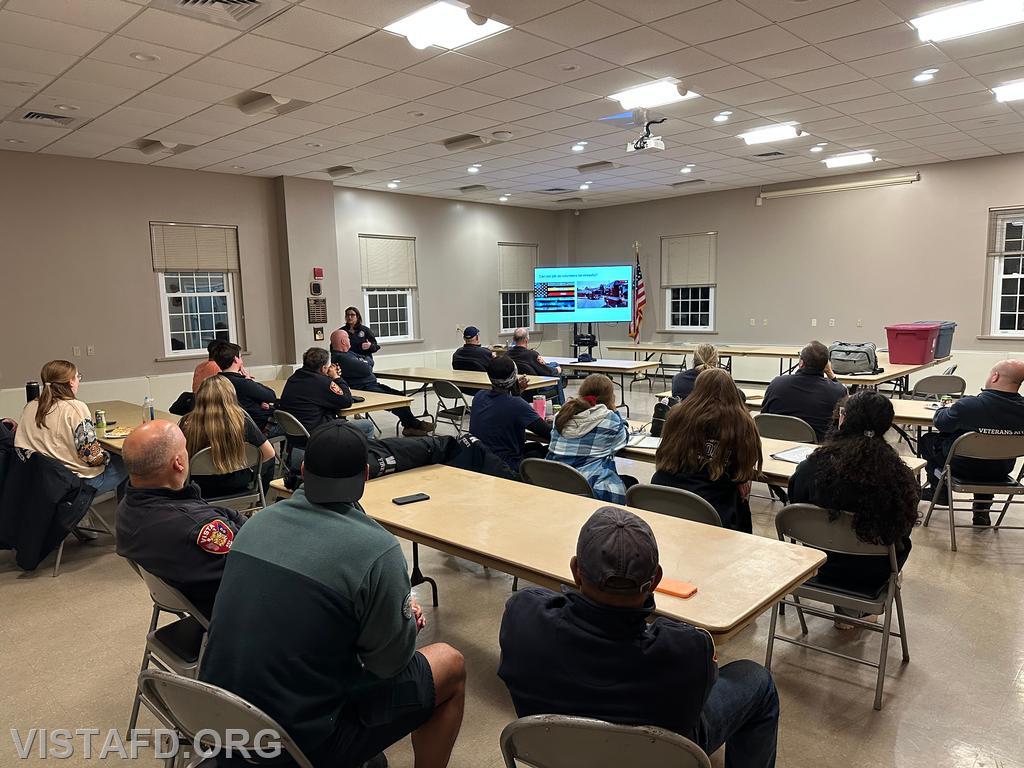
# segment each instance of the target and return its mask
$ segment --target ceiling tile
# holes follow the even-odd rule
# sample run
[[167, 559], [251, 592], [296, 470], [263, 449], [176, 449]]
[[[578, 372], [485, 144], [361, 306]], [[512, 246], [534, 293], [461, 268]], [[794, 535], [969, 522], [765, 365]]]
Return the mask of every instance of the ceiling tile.
[[555, 84], [540, 78], [515, 70], [508, 70], [483, 78], [472, 83], [473, 89], [505, 98], [514, 98], [521, 95], [549, 87]]
[[110, 32], [116, 29], [141, 10], [139, 6], [117, 0], [89, 0], [88, 4], [76, 0], [8, 0], [5, 9], [49, 19], [81, 27]]
[[922, 86], [916, 88], [900, 91], [900, 94], [909, 100], [920, 104], [926, 109], [932, 110], [928, 103], [934, 100], [940, 100], [972, 94], [976, 97], [981, 96], [988, 100], [992, 100], [992, 93], [974, 78], [966, 77], [958, 79]]
[[963, 59], [958, 62], [963, 69], [970, 73], [975, 75], [994, 72], [1001, 70], [1024, 67], [1024, 46], [1007, 49], [993, 53]]
[[337, 85], [295, 76], [296, 75], [284, 75], [260, 84], [260, 92], [306, 101], [319, 101], [334, 96], [344, 89]]
[[474, 11], [505, 23], [520, 26], [525, 22], [539, 17], [574, 3], [579, 0], [515, 0], [511, 2], [507, 0], [474, 0], [471, 4]]
[[367, 90], [398, 98], [403, 98], [409, 100], [417, 99], [447, 89], [449, 85], [402, 72], [397, 72], [375, 81], [365, 86]]
[[359, 23], [296, 5], [257, 27], [258, 35], [284, 41], [326, 52], [334, 51], [373, 32], [373, 28]]
[[718, 92], [708, 94], [708, 96], [729, 105], [740, 106], [768, 99], [778, 98], [789, 95], [788, 91], [770, 81], [762, 81], [756, 83]]
[[366, 114], [358, 111], [331, 106], [321, 103], [310, 105], [288, 113], [287, 116], [291, 118], [329, 125], [335, 125], [352, 120]]
[[569, 47], [576, 47], [626, 30], [636, 26], [635, 22], [621, 15], [595, 4], [589, 0], [584, 1], [518, 26], [525, 31]]
[[870, 125], [876, 125], [883, 122], [918, 116], [926, 115], [925, 111], [918, 106], [913, 104], [905, 104], [907, 105], [898, 106], [865, 112], [857, 114], [857, 117]]
[[[614, 65], [607, 61], [589, 55], [578, 50], [567, 50], [554, 55], [524, 64], [516, 69], [553, 82], [566, 82], [584, 80], [594, 75], [617, 69]], [[634, 78], [638, 75], [631, 71], [630, 76]]]
[[884, 54], [851, 62], [852, 67], [869, 77], [874, 77], [887, 74], [915, 69], [921, 69], [941, 66], [949, 61], [948, 57], [930, 43], [892, 53]]
[[909, 24], [901, 23], [887, 27], [839, 38], [826, 42], [819, 43], [818, 47], [827, 53], [842, 61], [851, 61], [919, 46], [920, 40], [916, 31]]
[[66, 73], [65, 77], [77, 80], [82, 80], [115, 87], [127, 89], [142, 90], [155, 84], [164, 78], [163, 73], [155, 73], [124, 66], [88, 59], [83, 59]]
[[749, 31], [768, 25], [769, 20], [734, 0], [719, 0], [704, 6], [669, 17], [658, 22], [659, 30], [690, 44], [699, 44]]
[[239, 36], [242, 32], [176, 14], [149, 8], [134, 18], [119, 30], [120, 35], [138, 40], [197, 53], [208, 53]]
[[895, 93], [888, 92], [874, 96], [846, 101], [836, 105], [835, 108], [844, 113], [853, 115], [874, 110], [906, 105], [909, 101]]
[[321, 53], [312, 49], [276, 40], [249, 34], [241, 37], [216, 51], [215, 56], [218, 58], [271, 70], [282, 73], [291, 71], [320, 57]]
[[356, 111], [365, 114], [369, 114], [388, 109], [404, 102], [406, 100], [380, 94], [374, 93], [361, 88], [349, 90], [320, 101], [320, 104]]
[[849, 0], [800, 0], [796, 2], [792, 0], [743, 0], [754, 8], [760, 13], [773, 21], [779, 22], [814, 13], [849, 2]]
[[625, 65], [659, 56], [681, 48], [682, 44], [676, 39], [645, 26], [641, 26], [605, 38], [581, 47], [583, 51], [605, 60], [621, 65]]
[[304, 0], [303, 5], [313, 9], [336, 15], [372, 26], [383, 27], [408, 15], [426, 4], [429, 0], [375, 0], [371, 3], [364, 0]]
[[800, 48], [804, 45], [803, 41], [780, 27], [776, 26], [769, 26], [716, 41], [706, 43], [702, 45], [703, 49], [727, 61], [742, 62]]
[[336, 53], [347, 58], [397, 70], [421, 63], [438, 56], [441, 49], [432, 46], [422, 50], [413, 47], [404, 36], [398, 35], [383, 30], [379, 30], [345, 46]]
[[546, 110], [514, 100], [505, 100], [496, 103], [473, 109], [472, 113], [481, 116], [504, 121], [513, 121], [541, 113]]
[[298, 69], [291, 73], [296, 76], [328, 83], [348, 88], [353, 88], [389, 75], [392, 71], [381, 67], [336, 56], [330, 55], [317, 60]]
[[781, 117], [785, 119], [792, 119], [791, 114], [802, 109], [809, 109], [818, 106], [815, 102], [803, 96], [796, 94], [792, 94], [778, 98], [755, 102], [746, 106], [747, 110], [758, 115], [769, 117]]
[[857, 0], [831, 9], [783, 22], [784, 27], [806, 41], [813, 43], [818, 43], [838, 38], [902, 23], [902, 19], [877, 0]]
[[463, 50], [473, 57], [508, 67], [515, 67], [563, 51], [564, 47], [552, 42], [516, 29], [511, 29], [503, 33], [490, 37]]
[[204, 58], [181, 71], [181, 76], [192, 79], [210, 82], [217, 84], [236, 87], [240, 90], [251, 89], [258, 85], [276, 78], [279, 73], [233, 62], [211, 58]]
[[685, 81], [686, 86], [700, 93], [704, 94], [723, 91], [762, 81], [758, 76], [736, 66], [730, 65], [687, 77]]
[[639, 22], [650, 22], [707, 4], [710, 0], [646, 0], [642, 3], [635, 0], [595, 0], [599, 5]]
[[[805, 46], [793, 50], [764, 57], [747, 60], [743, 63], [744, 69], [751, 71], [764, 78], [779, 78], [799, 73], [826, 68], [837, 64], [836, 60], [816, 48], [809, 46]], [[861, 77], [854, 73], [855, 77]]]
[[1024, 30], [1019, 24], [990, 31], [983, 34], [970, 35], [955, 39], [942, 42], [939, 47], [949, 56], [955, 58], [965, 58], [984, 55], [1019, 47], [1024, 39]]
[[[182, 51], [148, 42], [136, 40], [118, 35], [110, 37], [90, 53], [88, 58], [156, 73], [173, 74], [199, 59], [201, 54]], [[131, 54], [140, 54], [157, 57], [151, 61], [138, 61]]]
[[803, 93], [853, 82], [863, 79], [862, 75], [850, 67], [844, 64], [840, 64], [784, 77], [776, 78], [777, 83], [796, 92]]
[[577, 90], [567, 85], [558, 85], [553, 87], [527, 94], [519, 97], [519, 101], [536, 106], [554, 110], [590, 101], [593, 99], [592, 94]]
[[59, 74], [74, 64], [77, 60], [75, 56], [46, 51], [42, 51], [18, 45], [7, 43], [0, 43], [0, 68], [52, 75]]
[[423, 103], [415, 102], [408, 102], [392, 108], [375, 114], [380, 117], [397, 119], [410, 124], [425, 124], [451, 116], [451, 111]]
[[421, 100], [425, 103], [447, 109], [459, 111], [471, 111], [488, 104], [493, 104], [501, 99], [490, 94], [485, 94], [465, 88], [454, 88], [433, 94]]
[[459, 85], [500, 72], [502, 68], [498, 65], [453, 51], [449, 51], [432, 59], [408, 68], [407, 73], [454, 85]]
[[149, 92], [144, 92], [125, 103], [122, 108], [131, 108], [144, 111], [150, 111], [182, 117], [195, 113], [209, 105], [192, 99], [182, 99], [163, 96]]
[[691, 47], [657, 57], [632, 64], [630, 68], [643, 73], [653, 78], [669, 77], [686, 78], [690, 75], [722, 67], [728, 63], [698, 48]]
[[83, 80], [77, 80], [65, 76], [56, 80], [39, 94], [44, 98], [52, 98], [55, 103], [77, 104], [81, 101], [89, 101], [110, 106], [114, 106], [133, 97], [143, 89], [139, 88], [124, 88]]
[[890, 92], [885, 87], [872, 80], [866, 79], [840, 85], [804, 92], [805, 95], [824, 105], [834, 106], [840, 102], [882, 94]]
[[164, 94], [170, 96], [182, 98], [193, 98], [210, 103], [216, 103], [237, 95], [238, 89], [234, 87], [200, 81], [178, 76], [172, 76], [152, 87], [149, 93]]
[[3, 9], [0, 13], [0, 42], [11, 43], [26, 46], [40, 50], [79, 56], [83, 55], [102, 41], [106, 35], [100, 31], [71, 25], [49, 19], [18, 13]]

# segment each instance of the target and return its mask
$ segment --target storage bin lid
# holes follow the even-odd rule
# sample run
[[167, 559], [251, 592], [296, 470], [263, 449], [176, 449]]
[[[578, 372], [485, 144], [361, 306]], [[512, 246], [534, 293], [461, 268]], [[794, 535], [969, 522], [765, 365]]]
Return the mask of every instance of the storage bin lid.
[[909, 332], [918, 332], [924, 330], [933, 330], [937, 331], [941, 329], [941, 324], [937, 322], [921, 322], [919, 323], [908, 323], [889, 325], [886, 326], [886, 330]]
[[957, 325], [956, 321], [934, 320], [928, 320], [924, 321], [915, 321], [914, 325], [929, 324], [934, 324], [936, 323], [940, 325], [942, 329], [948, 329], [950, 328], [955, 329]]

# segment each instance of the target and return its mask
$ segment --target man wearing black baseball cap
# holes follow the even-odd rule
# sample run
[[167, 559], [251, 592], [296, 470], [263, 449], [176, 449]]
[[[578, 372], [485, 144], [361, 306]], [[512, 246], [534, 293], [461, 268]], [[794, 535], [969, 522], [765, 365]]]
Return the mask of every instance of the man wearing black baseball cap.
[[482, 346], [479, 338], [480, 330], [475, 326], [470, 325], [465, 328], [463, 334], [464, 345], [454, 351], [452, 358], [452, 367], [456, 370], [485, 371], [487, 365], [495, 355], [491, 350]]
[[366, 515], [359, 503], [368, 473], [366, 438], [348, 422], [336, 421], [317, 428], [309, 438], [302, 468], [304, 484], [293, 496], [253, 516], [235, 538], [217, 596], [200, 678], [240, 695], [272, 716], [286, 729], [317, 768], [353, 768], [360, 765], [387, 766], [381, 751], [412, 732], [417, 766], [446, 766], [461, 724], [464, 704], [465, 672], [462, 654], [444, 643], [415, 648], [416, 634], [425, 624], [420, 607], [412, 596], [406, 562], [397, 539]]
[[586, 716], [624, 725], [650, 725], [669, 729], [696, 742], [709, 755], [725, 744], [727, 768], [769, 768], [775, 765], [779, 704], [770, 672], [750, 659], [733, 662], [718, 669], [713, 640], [706, 631], [662, 616], [647, 622], [655, 606], [653, 593], [662, 577], [655, 537], [647, 522], [631, 512], [611, 506], [598, 509], [583, 526], [570, 566], [578, 591], [566, 590], [561, 594], [537, 587], [519, 591], [508, 600], [499, 635], [501, 658], [498, 674], [507, 685], [518, 715], [555, 714]]

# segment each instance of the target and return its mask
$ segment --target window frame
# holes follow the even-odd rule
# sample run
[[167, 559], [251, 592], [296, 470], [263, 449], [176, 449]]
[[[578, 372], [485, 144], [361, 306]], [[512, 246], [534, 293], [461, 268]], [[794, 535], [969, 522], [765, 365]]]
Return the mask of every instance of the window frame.
[[[230, 342], [237, 343], [239, 337], [238, 314], [236, 307], [238, 297], [235, 285], [235, 276], [231, 271], [215, 272], [204, 270], [174, 270], [166, 272], [155, 272], [160, 300], [164, 353], [166, 358], [187, 358], [206, 354], [206, 345], [199, 348], [178, 350], [171, 347], [170, 315], [168, 311], [168, 300], [177, 296], [198, 298], [208, 296], [224, 296], [227, 300], [228, 334]], [[170, 274], [187, 275], [210, 274], [224, 275], [226, 290], [222, 292], [184, 293], [167, 293], [165, 277]]]
[[[535, 329], [533, 328], [534, 320], [534, 291], [512, 290], [499, 290], [499, 314], [498, 321], [500, 334], [512, 334], [519, 327], [524, 327], [531, 332]], [[526, 294], [526, 311], [527, 323], [521, 326], [517, 325], [505, 328], [505, 298], [507, 294]]]
[[[416, 317], [415, 313], [416, 301], [416, 288], [412, 287], [398, 288], [363, 287], [362, 289], [365, 324], [373, 331], [378, 343], [382, 344], [397, 343], [416, 341]], [[403, 294], [407, 297], [406, 309], [407, 315], [408, 333], [401, 336], [388, 336], [378, 332], [378, 328], [374, 327], [369, 301], [370, 294]]]
[[[990, 301], [989, 330], [990, 335], [1007, 338], [1024, 338], [1024, 328], [1001, 329], [1002, 301], [1004, 297], [1003, 288], [1003, 279], [1008, 278], [1024, 281], [1024, 211], [1007, 211], [1010, 215], [1004, 217], [997, 215], [995, 224], [998, 228], [995, 234], [996, 250], [991, 257], [992, 264], [988, 297]], [[1017, 250], [1006, 250], [1006, 227], [1015, 220], [1022, 222], [1022, 237], [1012, 239], [1019, 244]], [[1017, 318], [1017, 325], [1020, 326], [1024, 313], [1022, 306], [1024, 302], [1024, 287], [1019, 282], [1017, 295], [1018, 307], [1014, 314]], [[1008, 258], [1017, 261], [1017, 271], [1013, 273], [1006, 273], [1005, 268]]]
[[[691, 285], [673, 286], [664, 288], [665, 310], [665, 331], [708, 332], [716, 332], [716, 294], [717, 284], [713, 283]], [[673, 306], [673, 290], [689, 290], [707, 288], [709, 292], [709, 325], [705, 326], [697, 325], [676, 325], [672, 324]], [[693, 301], [690, 297], [687, 301]]]

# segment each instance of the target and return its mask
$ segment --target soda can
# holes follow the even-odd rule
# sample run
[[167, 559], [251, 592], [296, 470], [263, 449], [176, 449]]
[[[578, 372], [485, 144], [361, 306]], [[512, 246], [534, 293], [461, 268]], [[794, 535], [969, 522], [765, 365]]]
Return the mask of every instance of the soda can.
[[98, 436], [103, 437], [106, 435], [106, 416], [104, 410], [95, 410], [94, 426]]
[[40, 383], [33, 380], [26, 382], [25, 386], [26, 396], [26, 402], [28, 403], [37, 399], [40, 395]]

